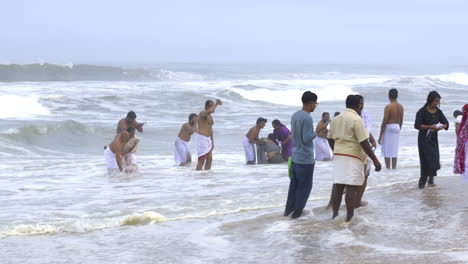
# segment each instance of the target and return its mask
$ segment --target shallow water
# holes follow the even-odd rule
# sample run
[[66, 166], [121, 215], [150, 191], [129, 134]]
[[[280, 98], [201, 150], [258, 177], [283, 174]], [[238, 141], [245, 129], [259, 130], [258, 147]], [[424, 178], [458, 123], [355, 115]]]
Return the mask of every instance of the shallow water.
[[[8, 262], [45, 263], [146, 263], [163, 262], [204, 263], [208, 262], [309, 263], [464, 263], [466, 252], [463, 242], [468, 238], [462, 227], [466, 222], [466, 212], [457, 195], [463, 196], [462, 187], [451, 176], [455, 138], [453, 128], [439, 134], [442, 168], [436, 181], [441, 183], [438, 189], [420, 191], [416, 189], [419, 170], [417, 147], [417, 132], [413, 127], [415, 113], [423, 105], [428, 92], [436, 88], [442, 96], [442, 110], [453, 125], [452, 112], [468, 101], [468, 74], [445, 71], [413, 74], [391, 69], [359, 69], [354, 72], [325, 72], [315, 69], [256, 70], [252, 72], [234, 67], [228, 72], [212, 72], [201, 66], [196, 69], [179, 69], [167, 80], [148, 82], [29, 82], [2, 83], [0, 101], [9, 102], [9, 107], [1, 106], [0, 156], [4, 161], [0, 166], [0, 235], [2, 246], [0, 258]], [[288, 185], [287, 171], [284, 164], [245, 166], [241, 139], [260, 115], [271, 121], [277, 118], [287, 125], [291, 116], [300, 106], [300, 95], [305, 89], [317, 92], [320, 105], [312, 115], [316, 123], [323, 111], [344, 111], [344, 98], [350, 93], [360, 92], [365, 98], [365, 107], [373, 119], [374, 134], [378, 133], [387, 91], [394, 87], [400, 90], [400, 100], [406, 111], [402, 133], [398, 169], [372, 173], [365, 198], [369, 203], [368, 207], [359, 209], [352, 223], [346, 224], [340, 219], [332, 221], [328, 212], [322, 212], [321, 208], [327, 203], [331, 185], [331, 165], [326, 162], [317, 162], [314, 175], [314, 186], [307, 208], [312, 213], [295, 221], [281, 217]], [[206, 99], [221, 98], [224, 103], [215, 112], [215, 146], [213, 170], [208, 172], [195, 172], [193, 164], [186, 167], [173, 166], [173, 142], [179, 128], [191, 112], [199, 113]], [[129, 109], [137, 112], [138, 120], [146, 122], [137, 155], [141, 174], [107, 176], [101, 147], [109, 143], [115, 132], [116, 123]], [[273, 129], [268, 125], [260, 135], [265, 136]]]

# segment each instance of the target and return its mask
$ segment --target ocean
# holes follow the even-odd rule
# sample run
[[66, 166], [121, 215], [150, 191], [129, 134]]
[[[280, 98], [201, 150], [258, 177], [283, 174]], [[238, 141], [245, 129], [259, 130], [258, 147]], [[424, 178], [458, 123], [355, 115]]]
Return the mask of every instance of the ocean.
[[[0, 67], [0, 182], [0, 261], [4, 263], [346, 263], [468, 263], [467, 205], [462, 201], [465, 187], [452, 171], [455, 142], [453, 111], [468, 103], [468, 66], [309, 65], [235, 65], [169, 64], [164, 65], [139, 66], [139, 71], [123, 68], [102, 69], [95, 67], [71, 73], [74, 66], [57, 66], [52, 70], [38, 67], [15, 73], [15, 79], [7, 76], [18, 68]], [[351, 223], [344, 223], [345, 208], [337, 219], [331, 221], [331, 213], [323, 208], [328, 203], [332, 182], [330, 162], [316, 162], [312, 192], [306, 208], [310, 213], [296, 220], [282, 216], [289, 182], [286, 164], [246, 166], [241, 139], [259, 116], [269, 120], [260, 135], [265, 137], [272, 132], [271, 121], [277, 119], [289, 127], [291, 115], [301, 108], [301, 94], [308, 90], [317, 93], [319, 105], [312, 115], [315, 126], [323, 112], [344, 112], [347, 94], [358, 93], [365, 97], [365, 107], [373, 121], [372, 131], [377, 139], [388, 92], [392, 88], [399, 89], [399, 100], [406, 109], [401, 136], [398, 169], [371, 173], [364, 198], [369, 206], [358, 209]], [[417, 132], [414, 128], [415, 113], [424, 105], [428, 92], [436, 89], [441, 95], [441, 108], [452, 127], [439, 133], [441, 167], [435, 189], [418, 190], [419, 167]], [[174, 139], [190, 113], [200, 113], [207, 99], [224, 101], [214, 114], [214, 158], [212, 171], [195, 171], [195, 164], [178, 168], [173, 159]], [[107, 176], [102, 147], [114, 138], [117, 122], [131, 110], [136, 112], [138, 121], [145, 124], [137, 154], [141, 173]], [[196, 161], [195, 136], [191, 148]], [[379, 147], [377, 153], [383, 164]]]

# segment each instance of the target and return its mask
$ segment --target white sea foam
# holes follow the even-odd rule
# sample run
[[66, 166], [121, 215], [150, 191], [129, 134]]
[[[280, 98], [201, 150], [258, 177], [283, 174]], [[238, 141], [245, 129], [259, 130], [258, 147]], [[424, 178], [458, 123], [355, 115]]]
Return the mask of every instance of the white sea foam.
[[468, 74], [466, 73], [461, 73], [457, 72], [459, 73], [452, 73], [448, 74], [440, 75], [433, 76], [434, 79], [437, 79], [446, 82], [451, 82], [463, 85], [467, 85], [468, 87]]
[[[275, 104], [279, 104], [291, 106], [296, 106], [301, 103], [297, 99], [301, 97], [304, 92], [304, 89], [273, 90], [273, 89], [262, 88], [249, 90], [250, 89], [234, 88], [235, 87], [227, 89], [238, 94], [246, 99], [253, 101], [261, 101]], [[337, 101], [344, 100], [346, 96], [355, 92], [349, 87], [341, 85], [331, 85], [322, 88], [310, 89], [314, 92], [319, 95], [318, 101]]]
[[0, 118], [27, 118], [39, 115], [50, 115], [50, 111], [39, 103], [39, 98], [35, 96], [28, 96], [6, 95], [2, 95], [0, 98]]

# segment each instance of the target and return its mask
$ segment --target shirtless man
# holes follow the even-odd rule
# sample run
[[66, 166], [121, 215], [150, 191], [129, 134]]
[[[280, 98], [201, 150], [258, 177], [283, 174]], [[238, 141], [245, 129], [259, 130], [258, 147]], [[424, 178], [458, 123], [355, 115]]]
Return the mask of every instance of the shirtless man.
[[188, 122], [182, 125], [180, 129], [179, 133], [175, 141], [175, 153], [174, 157], [176, 162], [178, 162], [179, 166], [183, 166], [191, 162], [190, 144], [189, 143], [191, 137], [193, 133], [197, 132], [198, 115], [193, 113], [189, 115]]
[[378, 143], [381, 145], [382, 155], [385, 159], [386, 168], [389, 169], [390, 167], [390, 162], [392, 162], [392, 168], [395, 169], [396, 168], [398, 152], [400, 131], [402, 127], [404, 112], [403, 106], [397, 101], [398, 95], [398, 91], [395, 89], [391, 89], [388, 96], [391, 103], [385, 107], [383, 120], [381, 126], [380, 137], [379, 135]]
[[197, 150], [198, 158], [198, 162], [195, 170], [202, 170], [203, 166], [205, 170], [210, 170], [212, 162], [212, 151], [214, 147], [213, 142], [213, 132], [212, 128], [214, 124], [214, 121], [211, 114], [214, 113], [218, 105], [222, 105], [221, 99], [216, 99], [216, 103], [208, 99], [205, 103], [205, 111], [200, 112], [198, 122]]
[[107, 147], [105, 147], [104, 154], [107, 166], [108, 172], [110, 175], [118, 171], [124, 171], [124, 166], [123, 155], [125, 146], [128, 142], [130, 138], [131, 131], [135, 129], [131, 127], [121, 132], [116, 135], [111, 144]]
[[249, 129], [249, 130], [243, 139], [243, 144], [246, 160], [246, 164], [249, 165], [254, 165], [256, 161], [255, 145], [253, 144], [256, 144], [261, 145], [266, 143], [264, 142], [259, 140], [258, 135], [259, 137], [260, 130], [264, 128], [267, 121], [267, 119], [260, 117], [256, 120], [256, 125]]
[[134, 111], [129, 111], [126, 117], [126, 118], [119, 120], [117, 127], [117, 134], [124, 130], [125, 130], [129, 127], [134, 127], [137, 131], [142, 132], [143, 132], [143, 128], [144, 123], [138, 123], [136, 120], [136, 115]]
[[328, 129], [327, 127], [330, 122], [330, 115], [327, 111], [322, 114], [322, 119], [317, 123], [316, 130], [317, 137], [314, 139], [315, 155], [315, 159], [321, 161], [328, 161], [332, 159], [331, 153], [331, 149], [330, 147], [327, 139]]

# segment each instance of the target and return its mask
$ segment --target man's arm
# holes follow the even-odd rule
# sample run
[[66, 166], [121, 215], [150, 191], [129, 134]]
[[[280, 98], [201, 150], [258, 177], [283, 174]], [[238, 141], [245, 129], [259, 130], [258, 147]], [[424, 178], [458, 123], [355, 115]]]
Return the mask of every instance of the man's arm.
[[281, 142], [282, 144], [283, 145], [288, 143], [291, 139], [291, 134], [289, 134], [284, 141]]
[[135, 119], [132, 124], [135, 128], [135, 129], [141, 133], [142, 131], [143, 133], [143, 127], [144, 123], [138, 123]]
[[389, 108], [387, 105], [384, 109], [384, 116], [382, 121], [380, 133], [379, 137], [378, 142], [381, 146], [382, 143], [382, 139], [386, 126], [386, 125], [388, 122], [388, 114]]
[[302, 139], [304, 144], [307, 145], [311, 145], [313, 141], [313, 140], [316, 136], [316, 132], [314, 132], [312, 118], [304, 120], [304, 123], [302, 129]]
[[119, 120], [117, 126], [117, 128], [116, 131], [118, 135], [121, 131], [126, 129], [124, 125], [124, 124], [123, 120]]
[[222, 103], [220, 99], [216, 99], [216, 103], [208, 109], [205, 111], [203, 112], [206, 112], [210, 114], [215, 112], [215, 108], [216, 109], [218, 105], [222, 105]]
[[369, 144], [368, 140], [365, 140], [360, 143], [360, 144], [362, 148], [363, 148], [365, 152], [372, 160], [375, 167], [375, 171], [380, 171], [381, 169], [381, 165], [379, 161], [376, 157], [374, 153], [371, 148], [370, 144]]
[[258, 136], [260, 131], [259, 129], [255, 129], [257, 130], [255, 131], [252, 130], [256, 128], [254, 127], [255, 128], [251, 128], [248, 133], [249, 135], [249, 137], [248, 138], [250, 143], [255, 144], [260, 144], [262, 143], [258, 140]]
[[372, 133], [369, 133], [369, 140], [371, 144], [372, 148], [377, 148], [377, 144], [375, 140], [375, 138], [374, 138]]
[[403, 121], [404, 115], [404, 109], [402, 105], [400, 104], [401, 105], [401, 109], [400, 122], [400, 131], [402, 128]]
[[123, 171], [122, 158], [122, 153], [120, 145], [117, 151], [116, 149], [115, 157], [116, 155], [116, 161], [120, 171]]
[[316, 129], [316, 133], [319, 133], [327, 127], [327, 124], [325, 122], [321, 121], [317, 124]]

